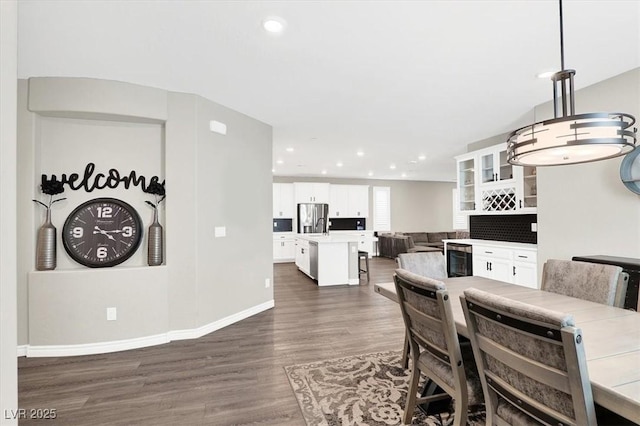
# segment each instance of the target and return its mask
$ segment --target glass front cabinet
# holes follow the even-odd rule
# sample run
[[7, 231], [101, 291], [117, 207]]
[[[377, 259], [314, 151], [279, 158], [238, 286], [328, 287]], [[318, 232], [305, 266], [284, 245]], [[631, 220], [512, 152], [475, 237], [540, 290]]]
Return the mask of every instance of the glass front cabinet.
[[475, 168], [476, 159], [475, 155], [470, 157], [458, 157], [457, 162], [457, 173], [459, 201], [459, 212], [474, 212], [476, 208], [476, 166]]
[[537, 208], [537, 197], [536, 168], [532, 167], [513, 166], [507, 162], [506, 142], [495, 146], [472, 152], [456, 157], [457, 165], [457, 185], [459, 192], [459, 209], [461, 213], [535, 213]]

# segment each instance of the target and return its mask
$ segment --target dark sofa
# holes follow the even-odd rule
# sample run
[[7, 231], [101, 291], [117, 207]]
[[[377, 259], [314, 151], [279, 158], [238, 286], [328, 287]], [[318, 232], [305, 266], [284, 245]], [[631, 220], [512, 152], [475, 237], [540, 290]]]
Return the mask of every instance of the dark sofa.
[[384, 257], [395, 258], [401, 253], [406, 253], [430, 251], [438, 251], [442, 252], [444, 249], [444, 239], [458, 239], [469, 238], [468, 232], [464, 231], [450, 231], [448, 232], [400, 232], [384, 234], [379, 234], [378, 239], [379, 255]]

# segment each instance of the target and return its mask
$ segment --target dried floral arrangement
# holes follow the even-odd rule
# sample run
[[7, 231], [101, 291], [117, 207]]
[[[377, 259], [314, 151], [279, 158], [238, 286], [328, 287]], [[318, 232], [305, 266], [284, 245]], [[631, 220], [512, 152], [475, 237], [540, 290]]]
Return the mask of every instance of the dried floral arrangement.
[[152, 181], [144, 190], [144, 192], [154, 195], [155, 200], [155, 204], [152, 202], [147, 200], [146, 203], [150, 205], [155, 209], [157, 209], [162, 201], [166, 198], [165, 183], [160, 183], [156, 181]]
[[64, 186], [63, 182], [59, 181], [54, 178], [48, 180], [44, 174], [42, 177], [41, 185], [40, 185], [42, 193], [49, 195], [48, 205], [38, 200], [31, 200], [43, 206], [48, 210], [51, 208], [52, 204], [66, 199], [66, 197], [61, 198], [54, 200], [53, 196], [64, 192]]

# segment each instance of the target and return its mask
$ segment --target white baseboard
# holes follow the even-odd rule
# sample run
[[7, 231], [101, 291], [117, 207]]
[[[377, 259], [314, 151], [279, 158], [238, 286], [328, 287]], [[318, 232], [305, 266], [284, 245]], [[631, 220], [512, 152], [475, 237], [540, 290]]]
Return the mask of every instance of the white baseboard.
[[177, 330], [152, 336], [116, 341], [71, 345], [23, 345], [18, 347], [18, 356], [39, 357], [74, 356], [107, 353], [140, 348], [162, 344], [175, 340], [195, 339], [235, 323], [276, 306], [273, 299], [266, 302], [195, 329]]
[[271, 300], [219, 320], [195, 329], [169, 331], [168, 333], [170, 340], [177, 340], [192, 339], [201, 337], [212, 332], [228, 326], [247, 318], [274, 307], [274, 299]]
[[167, 333], [138, 338], [115, 341], [84, 344], [66, 345], [42, 345], [38, 346], [32, 345], [27, 346], [26, 357], [49, 357], [72, 356], [97, 354], [114, 352], [151, 346], [162, 344], [169, 342]]

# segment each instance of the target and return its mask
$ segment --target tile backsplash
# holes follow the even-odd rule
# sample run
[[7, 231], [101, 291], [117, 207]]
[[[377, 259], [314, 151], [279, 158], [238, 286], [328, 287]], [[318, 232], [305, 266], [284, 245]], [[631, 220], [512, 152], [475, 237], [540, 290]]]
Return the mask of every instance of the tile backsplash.
[[292, 232], [292, 219], [278, 219], [274, 218], [273, 221], [273, 232]]
[[366, 218], [331, 218], [329, 230], [366, 230]]
[[478, 239], [502, 241], [524, 243], [537, 244], [537, 232], [533, 231], [537, 228], [537, 214], [515, 215], [504, 214], [506, 215], [475, 215], [469, 216], [470, 238], [474, 239]]

